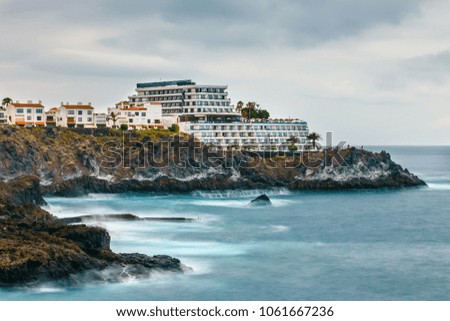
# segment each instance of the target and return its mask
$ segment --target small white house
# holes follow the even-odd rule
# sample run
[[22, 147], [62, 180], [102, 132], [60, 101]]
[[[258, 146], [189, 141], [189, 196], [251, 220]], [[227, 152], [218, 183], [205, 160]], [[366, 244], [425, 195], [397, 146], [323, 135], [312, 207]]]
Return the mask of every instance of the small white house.
[[127, 125], [129, 129], [163, 128], [162, 119], [162, 108], [160, 103], [147, 103], [139, 105], [131, 106], [126, 102], [117, 103], [115, 108], [108, 108], [108, 127], [119, 127], [123, 124]]
[[11, 103], [6, 106], [6, 115], [8, 124], [13, 124], [21, 126], [25, 126], [29, 127], [36, 126], [46, 126], [45, 120], [45, 116], [44, 107], [41, 101], [34, 103], [30, 100], [25, 103], [21, 103], [18, 101]]
[[74, 128], [95, 128], [94, 113], [94, 107], [91, 106], [91, 103], [85, 104], [80, 102], [75, 105], [67, 103], [65, 104], [61, 103], [61, 105], [58, 109], [57, 114], [57, 126], [63, 127]]

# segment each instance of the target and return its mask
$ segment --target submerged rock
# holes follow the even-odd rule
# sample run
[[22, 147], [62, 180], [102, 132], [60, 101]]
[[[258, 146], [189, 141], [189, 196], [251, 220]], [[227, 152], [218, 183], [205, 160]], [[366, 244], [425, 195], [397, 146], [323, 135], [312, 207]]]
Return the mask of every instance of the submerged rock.
[[87, 215], [71, 217], [67, 217], [58, 219], [60, 222], [68, 224], [87, 222], [92, 222], [115, 221], [156, 221], [179, 222], [190, 222], [196, 220], [192, 218], [180, 217], [140, 217], [133, 214], [125, 213], [123, 214], [119, 214]]
[[250, 205], [255, 206], [268, 206], [272, 204], [269, 198], [266, 194], [262, 194], [250, 202]]

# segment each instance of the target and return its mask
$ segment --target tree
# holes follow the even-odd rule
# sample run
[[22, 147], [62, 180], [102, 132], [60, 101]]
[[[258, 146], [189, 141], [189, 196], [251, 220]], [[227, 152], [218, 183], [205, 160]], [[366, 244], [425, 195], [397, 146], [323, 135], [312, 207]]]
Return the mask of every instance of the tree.
[[240, 109], [240, 112], [242, 116], [246, 119], [255, 119], [253, 118], [267, 119], [270, 117], [270, 113], [267, 110], [263, 109], [257, 109], [255, 108], [256, 104], [255, 102], [249, 102], [246, 107]]
[[259, 109], [257, 112], [257, 118], [266, 119], [270, 118], [270, 114], [267, 110], [263, 109]]
[[117, 116], [114, 112], [111, 112], [109, 116], [109, 119], [113, 121], [113, 128], [116, 128]]
[[322, 139], [320, 134], [313, 132], [314, 133], [310, 133], [307, 137], [308, 140], [312, 140], [312, 146], [314, 150], [316, 147], [316, 141], [320, 140]]
[[120, 127], [121, 130], [126, 131], [128, 130], [128, 124], [121, 124]]
[[179, 132], [179, 126], [177, 124], [173, 124], [169, 127], [169, 131], [177, 133]]
[[236, 106], [236, 110], [240, 113], [241, 113], [242, 109], [244, 105], [245, 104], [241, 101], [238, 101]]
[[3, 99], [2, 102], [2, 107], [5, 107], [9, 104], [13, 102], [13, 100], [11, 98], [7, 97]]
[[253, 112], [255, 109], [256, 103], [254, 102], [248, 102], [246, 106], [247, 108], [247, 118], [249, 121], [252, 117]]

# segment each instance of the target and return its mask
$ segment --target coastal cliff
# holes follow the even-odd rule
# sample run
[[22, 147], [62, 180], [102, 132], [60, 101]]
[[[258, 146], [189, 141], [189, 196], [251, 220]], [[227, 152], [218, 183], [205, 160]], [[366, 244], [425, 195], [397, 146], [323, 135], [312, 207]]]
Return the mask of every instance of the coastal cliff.
[[393, 161], [387, 152], [376, 153], [355, 148], [339, 149], [328, 149], [316, 152], [288, 154], [280, 154], [276, 152], [261, 153], [237, 150], [220, 151], [211, 146], [206, 146], [186, 135], [156, 130], [124, 132], [112, 129], [85, 129], [71, 130], [63, 128], [21, 128], [7, 126], [0, 128], [0, 180], [9, 180], [29, 174], [39, 177], [42, 190], [46, 193], [69, 196], [100, 192], [148, 191], [157, 192], [186, 192], [197, 190], [239, 189], [285, 187], [295, 190], [333, 190], [363, 188], [391, 188], [426, 185], [423, 181]]
[[[88, 193], [144, 191], [161, 192], [188, 192], [196, 190], [209, 190], [284, 187], [294, 190], [334, 190], [364, 188], [393, 188], [426, 185], [423, 181], [393, 161], [387, 152], [375, 153], [355, 148], [341, 149], [329, 149], [307, 153], [260, 153], [242, 150], [221, 151], [211, 146], [202, 145], [191, 137], [160, 130], [124, 132], [108, 128], [92, 130], [84, 129], [72, 130], [61, 128], [22, 128], [6, 126], [0, 128], [0, 286], [36, 283], [46, 281], [61, 280], [69, 284], [91, 281], [118, 281], [128, 278], [148, 277], [155, 270], [175, 272], [182, 272], [185, 268], [178, 259], [162, 255], [152, 257], [140, 254], [116, 254], [110, 250], [110, 235], [105, 229], [81, 224], [71, 226], [38, 207], [45, 204], [43, 194], [74, 196]], [[82, 218], [72, 218], [79, 222], [83, 222]]]
[[67, 284], [73, 284], [96, 281], [120, 281], [130, 277], [137, 278], [146, 278], [154, 271], [182, 272], [184, 268], [178, 259], [166, 256], [150, 256], [139, 254], [116, 254], [110, 250], [110, 237], [108, 232], [102, 228], [83, 225], [69, 225], [62, 223], [50, 214], [39, 207], [44, 201], [40, 192], [39, 178], [32, 176], [24, 176], [6, 183], [0, 181], [0, 286], [30, 285], [48, 281], [61, 281]]

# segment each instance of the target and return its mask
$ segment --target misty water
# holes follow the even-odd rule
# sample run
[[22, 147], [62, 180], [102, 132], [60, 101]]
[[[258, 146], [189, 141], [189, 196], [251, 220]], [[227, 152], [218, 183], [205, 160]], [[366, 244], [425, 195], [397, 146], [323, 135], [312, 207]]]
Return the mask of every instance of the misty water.
[[[293, 192], [283, 189], [255, 191], [196, 192], [182, 195], [128, 194], [94, 194], [77, 198], [47, 197], [48, 211], [60, 217], [94, 214], [130, 213], [143, 217], [184, 217], [196, 219], [191, 222], [136, 221], [126, 222], [99, 222], [91, 224], [104, 226], [110, 232], [112, 239], [111, 247], [114, 252], [138, 252], [150, 255], [167, 254], [178, 258], [194, 271], [183, 274], [155, 273], [147, 280], [131, 280], [120, 283], [94, 283], [71, 287], [48, 284], [37, 287], [0, 290], [0, 299], [7, 300], [450, 300], [450, 147], [371, 147], [372, 151], [384, 149], [391, 153], [393, 159], [426, 181], [430, 187], [391, 190], [332, 192]], [[267, 193], [274, 204], [269, 207], [250, 207], [248, 202], [262, 193]]]

